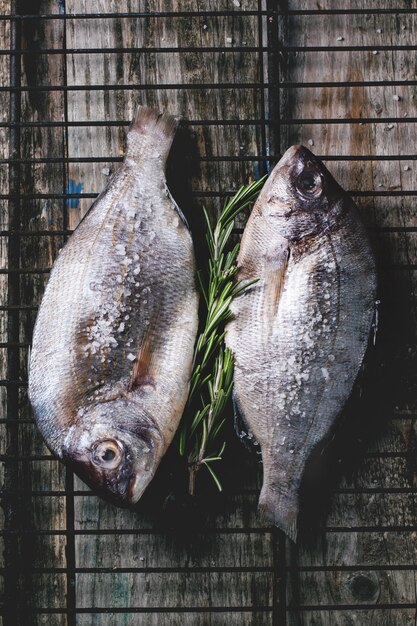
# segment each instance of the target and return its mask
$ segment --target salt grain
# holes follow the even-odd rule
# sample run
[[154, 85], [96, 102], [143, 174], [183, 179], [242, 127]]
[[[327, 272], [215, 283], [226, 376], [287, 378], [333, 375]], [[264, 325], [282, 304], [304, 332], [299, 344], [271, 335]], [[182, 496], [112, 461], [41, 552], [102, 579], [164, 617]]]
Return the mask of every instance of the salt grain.
[[126, 246], [123, 244], [117, 244], [115, 247], [115, 253], [120, 256], [124, 256], [126, 252]]

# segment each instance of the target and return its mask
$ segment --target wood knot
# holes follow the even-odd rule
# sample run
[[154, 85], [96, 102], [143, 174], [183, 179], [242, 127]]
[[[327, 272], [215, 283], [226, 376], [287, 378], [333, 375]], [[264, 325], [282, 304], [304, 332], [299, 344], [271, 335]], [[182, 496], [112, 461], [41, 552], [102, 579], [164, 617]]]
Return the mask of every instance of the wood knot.
[[356, 601], [360, 602], [373, 603], [377, 602], [379, 596], [380, 590], [379, 582], [374, 573], [355, 573], [347, 577], [347, 585], [351, 594]]

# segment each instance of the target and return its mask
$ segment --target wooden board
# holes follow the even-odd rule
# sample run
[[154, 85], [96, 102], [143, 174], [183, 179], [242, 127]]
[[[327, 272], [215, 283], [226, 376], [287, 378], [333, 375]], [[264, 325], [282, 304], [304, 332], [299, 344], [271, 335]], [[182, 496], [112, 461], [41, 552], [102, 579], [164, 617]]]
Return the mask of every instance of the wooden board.
[[[25, 20], [23, 31], [24, 47], [68, 48], [68, 54], [22, 56], [22, 84], [32, 89], [21, 94], [22, 120], [41, 124], [21, 129], [21, 168], [19, 266], [30, 271], [20, 278], [19, 348], [19, 421], [17, 435], [19, 507], [16, 519], [9, 520], [20, 538], [14, 543], [5, 536], [5, 559], [14, 554], [22, 623], [56, 625], [224, 626], [301, 626], [408, 626], [414, 623], [416, 550], [417, 546], [416, 466], [416, 269], [416, 202], [417, 168], [414, 151], [417, 113], [413, 87], [349, 85], [353, 82], [414, 80], [414, 53], [409, 50], [378, 50], [378, 45], [413, 45], [417, 34], [415, 14], [258, 16], [256, 12], [268, 3], [251, 0], [44, 0], [19, 3], [28, 13], [68, 13], [66, 20]], [[182, 117], [168, 173], [172, 190], [193, 228], [199, 253], [203, 204], [215, 215], [222, 195], [257, 177], [292, 143], [303, 142], [321, 157], [342, 185], [353, 193], [374, 240], [380, 271], [381, 322], [369, 386], [387, 388], [376, 403], [369, 396], [363, 425], [355, 403], [341, 428], [328, 464], [317, 463], [317, 471], [332, 474], [313, 484], [305, 530], [297, 547], [259, 521], [256, 510], [260, 471], [255, 460], [231, 445], [223, 495], [206, 494], [199, 513], [189, 510], [189, 527], [169, 502], [164, 509], [156, 487], [136, 511], [121, 510], [99, 499], [51, 456], [31, 420], [25, 385], [28, 351], [34, 319], [50, 267], [65, 239], [61, 232], [75, 228], [120, 161], [124, 151], [124, 132], [140, 102]], [[86, 19], [70, 15], [116, 12], [148, 15]], [[290, 0], [279, 5], [290, 10], [315, 9], [309, 0]], [[0, 121], [8, 121], [8, 92], [0, 92]], [[9, 59], [0, 55], [1, 84], [9, 84]], [[0, 21], [0, 36], [5, 48], [9, 47], [10, 23]], [[8, 159], [8, 135], [0, 128], [1, 159]], [[7, 276], [0, 274], [0, 306], [7, 302]], [[0, 194], [8, 194], [8, 171], [0, 167]], [[343, 1], [320, 0], [319, 8], [346, 8]], [[8, 260], [7, 238], [0, 238], [0, 256], [5, 268]], [[0, 312], [1, 341], [7, 341], [7, 317]], [[263, 55], [255, 47], [269, 43], [283, 46]], [[0, 378], [6, 378], [6, 351], [0, 352]], [[377, 0], [371, 8], [394, 8], [393, 0]], [[8, 206], [5, 200], [0, 229], [8, 227]], [[9, 453], [10, 433], [1, 442], [1, 454]], [[7, 395], [0, 386], [1, 407], [6, 415]], [[6, 597], [5, 626], [13, 623]], [[58, 86], [57, 90], [39, 91], [39, 85]], [[258, 87], [264, 79], [272, 83], [269, 90]], [[371, 46], [369, 50], [348, 50], [360, 46]], [[349, 4], [362, 10], [363, 1]], [[78, 52], [89, 47], [100, 52]], [[8, 14], [9, 2], [0, 5]]]
[[[415, 264], [416, 241], [414, 232], [404, 232], [404, 227], [415, 227], [415, 197], [405, 194], [416, 187], [416, 163], [414, 159], [415, 123], [407, 119], [417, 117], [413, 88], [402, 86], [352, 86], [348, 83], [411, 80], [415, 78], [413, 53], [406, 50], [378, 50], [378, 45], [408, 45], [415, 38], [415, 23], [412, 15], [329, 15], [323, 16], [292, 15], [286, 19], [285, 45], [299, 50], [287, 53], [282, 79], [287, 83], [284, 116], [287, 121], [280, 131], [286, 144], [303, 143], [320, 155], [337, 179], [356, 199], [374, 240], [380, 272], [381, 324], [378, 358], [386, 364], [390, 394], [379, 391], [387, 403], [383, 409], [375, 402], [364, 417], [378, 430], [378, 419], [391, 418], [376, 438], [370, 431], [369, 456], [355, 466], [351, 479], [342, 478], [335, 487], [324, 529], [310, 544], [301, 542], [297, 549], [287, 546], [287, 560], [291, 569], [287, 582], [288, 623], [292, 626], [319, 624], [412, 624], [414, 617], [410, 607], [415, 605], [415, 529], [417, 521], [414, 462], [410, 463], [410, 447], [415, 436], [415, 390], [411, 373], [415, 365], [414, 343], [416, 334], [414, 272], [407, 267]], [[292, 0], [288, 9], [311, 9], [311, 2]], [[393, 7], [394, 3], [374, 2], [371, 9]], [[371, 50], [344, 50], [367, 45]], [[318, 87], [303, 86], [309, 83], [321, 83]], [[319, 46], [325, 50], [307, 50]]]

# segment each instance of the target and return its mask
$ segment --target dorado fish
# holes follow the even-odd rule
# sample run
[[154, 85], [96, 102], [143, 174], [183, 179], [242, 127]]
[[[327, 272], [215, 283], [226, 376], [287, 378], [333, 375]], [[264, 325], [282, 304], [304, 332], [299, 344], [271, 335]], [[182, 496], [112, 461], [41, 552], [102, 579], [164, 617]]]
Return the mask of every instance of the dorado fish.
[[263, 482], [259, 503], [260, 512], [296, 542], [300, 484], [306, 463], [314, 447], [326, 437], [350, 394], [365, 354], [374, 314], [376, 291], [376, 272], [374, 259], [365, 229], [355, 205], [317, 158], [303, 146], [293, 146], [285, 154], [270, 175], [250, 216], [243, 235], [238, 260], [238, 279], [247, 282], [256, 281], [232, 304], [233, 320], [228, 324], [226, 342], [235, 355], [234, 389], [236, 410], [262, 448]]
[[127, 148], [123, 163], [68, 241], [54, 264], [37, 317], [30, 360], [29, 393], [36, 421], [49, 448], [88, 484], [102, 495], [120, 504], [132, 504], [138, 501], [151, 479], [177, 428], [187, 399], [198, 319], [198, 298], [195, 286], [195, 263], [191, 236], [184, 218], [168, 190], [165, 177], [165, 165], [177, 125], [173, 117], [141, 106], [127, 134]]

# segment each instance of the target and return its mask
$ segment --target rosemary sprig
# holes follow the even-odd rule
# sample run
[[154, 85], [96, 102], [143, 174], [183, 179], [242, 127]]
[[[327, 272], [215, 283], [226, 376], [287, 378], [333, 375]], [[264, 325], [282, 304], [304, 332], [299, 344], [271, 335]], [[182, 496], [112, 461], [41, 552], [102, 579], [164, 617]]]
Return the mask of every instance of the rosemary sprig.
[[196, 475], [202, 466], [206, 467], [218, 488], [222, 489], [220, 482], [211, 464], [221, 460], [226, 443], [218, 444], [218, 437], [225, 421], [223, 415], [224, 409], [231, 395], [233, 384], [233, 356], [230, 350], [224, 346], [225, 325], [232, 317], [230, 307], [232, 300], [243, 292], [249, 286], [233, 280], [237, 270], [236, 261], [239, 249], [239, 243], [230, 249], [229, 243], [235, 219], [240, 212], [255, 201], [266, 177], [262, 179], [240, 188], [236, 194], [225, 203], [214, 229], [205, 208], [204, 213], [207, 229], [206, 237], [209, 253], [208, 269], [205, 274], [198, 272], [198, 280], [206, 307], [205, 323], [196, 343], [188, 402], [184, 420], [180, 428], [179, 445], [181, 455], [187, 455], [189, 471], [189, 493], [194, 496]]

